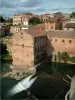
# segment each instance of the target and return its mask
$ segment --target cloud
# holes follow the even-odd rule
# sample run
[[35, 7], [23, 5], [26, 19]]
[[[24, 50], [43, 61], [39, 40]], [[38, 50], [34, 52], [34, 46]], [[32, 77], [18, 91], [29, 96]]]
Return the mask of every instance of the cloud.
[[0, 15], [7, 16], [11, 16], [16, 13], [20, 13], [31, 12], [37, 12], [35, 11], [39, 12], [42, 12], [46, 10], [40, 6], [42, 5], [40, 4], [44, 4], [39, 0], [0, 0], [1, 1], [0, 10]]
[[29, 7], [27, 8], [31, 7], [35, 7], [40, 6], [42, 2], [39, 0], [1, 0], [1, 8], [11, 8], [24, 7]]
[[24, 3], [22, 6], [29, 7], [36, 7], [41, 5], [43, 3], [39, 0], [28, 0], [25, 2]]
[[71, 6], [69, 7], [65, 7], [61, 8], [57, 7], [49, 10], [55, 11], [64, 10], [75, 10], [75, 6]]

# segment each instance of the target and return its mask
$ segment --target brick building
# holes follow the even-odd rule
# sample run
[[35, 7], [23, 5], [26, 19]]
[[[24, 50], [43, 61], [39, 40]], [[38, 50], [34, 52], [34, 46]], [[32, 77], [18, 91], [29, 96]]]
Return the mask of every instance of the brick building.
[[63, 25], [61, 20], [57, 18], [53, 17], [55, 18], [50, 18], [49, 20], [45, 22], [45, 29], [48, 30], [62, 30], [63, 29]]
[[43, 14], [39, 16], [39, 18], [41, 22], [45, 22], [49, 20], [49, 19], [54, 17], [54, 15], [52, 14]]
[[63, 23], [63, 29], [66, 30], [74, 30], [75, 32], [75, 19], [71, 19], [66, 21]]
[[46, 36], [44, 35], [44, 31], [40, 29], [36, 29], [34, 30], [23, 30], [19, 32], [14, 35], [13, 35], [12, 39], [13, 41], [12, 52], [13, 64], [16, 65], [21, 66], [19, 65], [23, 66], [21, 65], [26, 65], [33, 66], [33, 65], [38, 63], [46, 58]]
[[74, 31], [70, 31], [58, 30], [54, 30], [52, 31], [48, 31], [46, 32], [47, 36], [47, 55], [48, 57], [53, 55], [54, 53], [54, 55], [58, 53], [56, 52], [66, 52], [71, 56], [75, 56], [75, 32]]
[[36, 29], [32, 30], [23, 30], [15, 34], [12, 39], [13, 39], [12, 53], [13, 63], [15, 65], [25, 65], [34, 66], [32, 65], [37, 64], [39, 63], [47, 58], [51, 59], [52, 56], [56, 54], [58, 53], [56, 52], [66, 52], [71, 56], [75, 56], [75, 32], [73, 31], [56, 30], [48, 31], [45, 32], [44, 30], [40, 29]]

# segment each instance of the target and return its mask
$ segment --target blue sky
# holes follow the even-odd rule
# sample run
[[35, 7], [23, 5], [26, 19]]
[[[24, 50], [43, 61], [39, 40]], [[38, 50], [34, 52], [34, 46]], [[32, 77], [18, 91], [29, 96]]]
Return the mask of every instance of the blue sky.
[[75, 11], [75, 0], [0, 0], [0, 15], [2, 15], [6, 17], [9, 17], [16, 13], [22, 13], [31, 12], [36, 14], [51, 13], [57, 12], [70, 13]]

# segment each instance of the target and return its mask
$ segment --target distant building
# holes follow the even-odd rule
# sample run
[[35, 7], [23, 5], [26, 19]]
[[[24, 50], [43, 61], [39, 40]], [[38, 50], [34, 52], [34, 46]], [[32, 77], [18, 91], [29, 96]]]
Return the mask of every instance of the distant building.
[[64, 22], [63, 25], [63, 29], [66, 30], [74, 30], [75, 32], [75, 19], [71, 19], [69, 20]]
[[17, 14], [13, 16], [13, 25], [26, 25], [27, 27], [28, 23], [29, 17], [23, 14]]
[[22, 30], [25, 30], [29, 28], [29, 26], [22, 26], [16, 25], [18, 26], [11, 26], [10, 29], [10, 33], [14, 34]]
[[35, 17], [36, 17], [38, 16], [31, 13], [27, 13], [25, 14], [15, 14], [13, 17], [13, 25], [23, 25], [28, 26], [29, 19]]
[[9, 35], [10, 33], [10, 25], [6, 23], [0, 23], [0, 36]]
[[63, 26], [62, 25], [62, 21], [60, 19], [53, 17], [55, 18], [50, 18], [49, 20], [45, 22], [45, 29], [48, 30], [62, 30]]
[[45, 22], [49, 20], [49, 19], [54, 17], [53, 14], [43, 14], [39, 16], [39, 18], [41, 22]]

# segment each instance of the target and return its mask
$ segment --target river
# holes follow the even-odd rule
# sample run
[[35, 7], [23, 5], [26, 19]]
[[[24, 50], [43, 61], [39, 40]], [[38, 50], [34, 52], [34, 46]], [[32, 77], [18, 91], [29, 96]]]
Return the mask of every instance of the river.
[[[64, 99], [65, 95], [69, 89], [69, 84], [63, 81], [63, 76], [70, 84], [70, 79], [66, 76], [68, 75], [72, 77], [75, 73], [75, 65], [69, 64], [51, 63], [53, 64], [49, 63], [46, 63], [46, 64], [39, 66], [41, 67], [37, 69], [38, 71], [37, 76], [39, 77], [36, 80], [29, 89], [30, 92], [38, 98], [41, 99], [52, 99], [57, 98]], [[20, 81], [17, 81], [8, 77], [6, 78], [1, 78], [1, 98], [4, 99], [5, 99], [5, 96], [7, 92], [8, 91]], [[20, 93], [16, 94], [12, 97], [10, 98], [15, 99], [25, 99], [27, 95], [27, 91], [23, 91]], [[7, 73], [5, 72], [10, 71], [10, 66], [9, 68], [10, 63], [4, 62], [3, 62], [1, 67], [3, 67], [2, 70], [4, 67], [4, 72], [2, 73]], [[57, 95], [58, 94], [60, 95]]]

